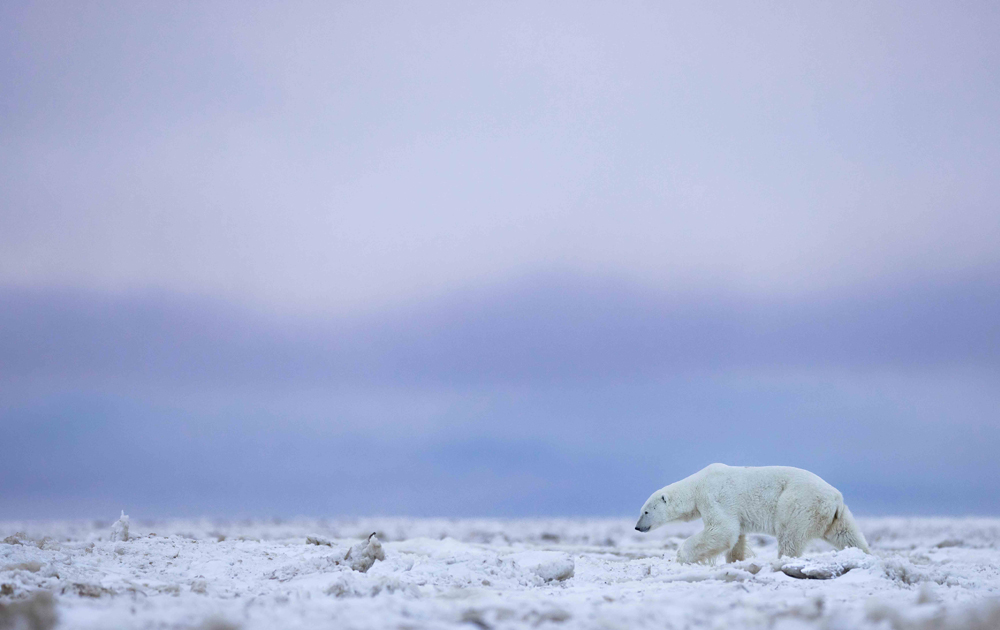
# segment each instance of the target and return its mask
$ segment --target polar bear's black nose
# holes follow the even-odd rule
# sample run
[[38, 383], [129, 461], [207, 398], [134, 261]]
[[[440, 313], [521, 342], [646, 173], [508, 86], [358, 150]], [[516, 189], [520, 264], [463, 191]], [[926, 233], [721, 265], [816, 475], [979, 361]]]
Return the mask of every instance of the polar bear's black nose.
[[638, 527], [640, 526], [636, 526], [635, 529], [637, 531], [641, 531], [639, 532], [643, 531]]

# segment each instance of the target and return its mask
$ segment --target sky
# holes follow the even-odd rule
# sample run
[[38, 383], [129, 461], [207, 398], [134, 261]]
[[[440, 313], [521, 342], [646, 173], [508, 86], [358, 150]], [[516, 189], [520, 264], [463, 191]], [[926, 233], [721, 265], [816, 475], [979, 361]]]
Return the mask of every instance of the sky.
[[0, 514], [14, 518], [218, 516], [455, 516], [632, 515], [652, 491], [712, 463], [804, 466], [836, 485], [858, 514], [999, 514], [1000, 402], [1000, 11], [993, 3], [687, 3], [61, 3], [10, 2], [0, 5], [0, 434]]

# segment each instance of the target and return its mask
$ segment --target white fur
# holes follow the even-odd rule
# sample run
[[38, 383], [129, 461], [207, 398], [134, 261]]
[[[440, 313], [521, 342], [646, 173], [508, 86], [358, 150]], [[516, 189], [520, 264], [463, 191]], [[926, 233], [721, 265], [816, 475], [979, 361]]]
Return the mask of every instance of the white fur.
[[645, 532], [675, 520], [703, 519], [705, 529], [684, 541], [677, 554], [681, 562], [705, 562], [726, 551], [726, 562], [742, 560], [750, 553], [745, 540], [746, 533], [768, 534], [778, 538], [778, 556], [799, 556], [808, 540], [820, 538], [839, 548], [854, 547], [870, 553], [867, 543], [843, 500], [840, 492], [813, 473], [793, 467], [733, 467], [722, 464], [712, 464], [691, 476], [663, 488], [652, 494], [643, 507], [635, 529]]

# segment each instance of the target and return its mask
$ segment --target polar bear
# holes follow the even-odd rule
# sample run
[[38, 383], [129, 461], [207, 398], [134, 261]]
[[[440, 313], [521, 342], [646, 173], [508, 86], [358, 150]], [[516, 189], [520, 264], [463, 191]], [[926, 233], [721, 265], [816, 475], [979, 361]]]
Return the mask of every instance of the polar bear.
[[686, 478], [667, 486], [652, 494], [643, 507], [635, 530], [646, 532], [674, 520], [688, 521], [701, 517], [705, 528], [684, 542], [677, 553], [680, 562], [705, 562], [726, 551], [726, 563], [742, 560], [750, 554], [745, 536], [748, 532], [774, 535], [778, 541], [778, 556], [798, 557], [809, 540], [820, 538], [840, 549], [854, 546], [870, 554], [866, 540], [844, 502], [841, 493], [815, 474], [798, 468], [777, 466], [761, 467], [741, 467], [713, 464]]

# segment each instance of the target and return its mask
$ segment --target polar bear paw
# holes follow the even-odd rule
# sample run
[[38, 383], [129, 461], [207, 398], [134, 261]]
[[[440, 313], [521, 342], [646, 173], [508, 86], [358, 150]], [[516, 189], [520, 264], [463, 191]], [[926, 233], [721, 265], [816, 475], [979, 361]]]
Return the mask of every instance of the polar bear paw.
[[710, 564], [709, 559], [699, 557], [692, 549], [688, 548], [684, 545], [683, 545], [678, 549], [677, 560], [679, 563], [690, 564], [694, 564], [701, 563]]

